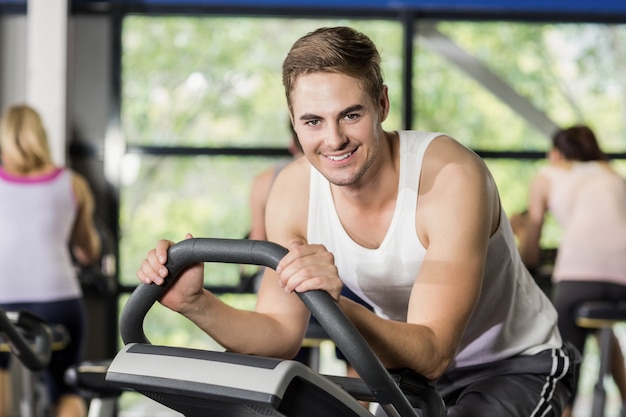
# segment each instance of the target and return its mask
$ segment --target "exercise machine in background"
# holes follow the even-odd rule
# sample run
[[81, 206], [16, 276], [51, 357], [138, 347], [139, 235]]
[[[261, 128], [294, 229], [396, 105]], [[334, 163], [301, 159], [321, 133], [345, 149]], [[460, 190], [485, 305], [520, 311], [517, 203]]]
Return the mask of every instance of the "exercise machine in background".
[[69, 341], [69, 336], [63, 326], [51, 326], [42, 318], [26, 311], [6, 311], [0, 308], [0, 351], [11, 352], [18, 361], [14, 368], [20, 381], [19, 411], [21, 417], [44, 417], [50, 415], [50, 404], [45, 383], [41, 372], [48, 366], [53, 351], [64, 349]]

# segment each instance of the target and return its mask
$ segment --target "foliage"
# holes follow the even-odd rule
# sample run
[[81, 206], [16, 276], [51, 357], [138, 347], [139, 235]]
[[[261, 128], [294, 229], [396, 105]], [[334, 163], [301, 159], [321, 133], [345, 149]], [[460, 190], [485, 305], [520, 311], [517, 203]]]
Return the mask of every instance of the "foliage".
[[400, 67], [401, 25], [396, 22], [366, 22], [265, 18], [261, 19], [222, 17], [163, 17], [129, 16], [124, 20], [122, 65], [123, 69], [123, 121], [125, 134], [129, 143], [146, 145], [227, 146], [284, 146], [288, 137], [288, 118], [281, 78], [281, 64], [289, 48], [296, 39], [319, 26], [351, 24], [358, 28], [366, 28], [374, 40], [379, 39], [382, 53], [387, 60], [383, 69], [389, 78], [389, 82], [397, 87], [391, 99], [398, 104], [400, 99]]

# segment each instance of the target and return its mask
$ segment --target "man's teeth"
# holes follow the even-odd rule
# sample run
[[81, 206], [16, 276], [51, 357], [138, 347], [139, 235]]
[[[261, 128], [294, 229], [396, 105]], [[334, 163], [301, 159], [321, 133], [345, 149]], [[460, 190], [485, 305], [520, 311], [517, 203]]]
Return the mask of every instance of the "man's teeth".
[[329, 159], [333, 161], [340, 161], [345, 159], [351, 156], [352, 155], [352, 151], [348, 153], [342, 155], [332, 156], [327, 156], [328, 158]]

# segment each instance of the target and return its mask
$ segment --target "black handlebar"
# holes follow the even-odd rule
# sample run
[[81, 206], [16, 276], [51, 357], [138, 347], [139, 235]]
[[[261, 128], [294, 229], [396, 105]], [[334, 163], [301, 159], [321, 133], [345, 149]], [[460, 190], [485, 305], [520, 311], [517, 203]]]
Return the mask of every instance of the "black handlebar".
[[[181, 241], [170, 247], [166, 267], [169, 272], [165, 282], [162, 286], [141, 284], [137, 286], [122, 310], [120, 321], [121, 336], [124, 343], [150, 343], [143, 330], [143, 321], [148, 311], [185, 267], [195, 263], [210, 262], [260, 265], [275, 269], [288, 250], [274, 243], [265, 241], [203, 238], [194, 238]], [[386, 409], [391, 403], [398, 416], [408, 416], [417, 417], [417, 413], [359, 332], [327, 292], [319, 290], [298, 293], [301, 299], [337, 346], [341, 350], [379, 402]], [[431, 388], [428, 393], [424, 393], [423, 410], [425, 416], [443, 416], [443, 403]]]
[[44, 369], [49, 363], [52, 351], [53, 337], [52, 332], [46, 321], [39, 317], [26, 311], [12, 312], [6, 312], [0, 308], [0, 335], [8, 345], [13, 354], [30, 370], [37, 371]]
[[160, 286], [140, 284], [134, 291], [122, 310], [120, 318], [120, 333], [125, 344], [132, 343], [150, 343], [143, 331], [143, 320], [152, 306], [160, 297], [186, 266], [196, 263], [206, 262], [244, 264], [260, 265], [275, 268], [282, 257], [286, 254], [287, 250], [278, 245], [264, 241], [224, 239], [204, 238], [194, 238], [180, 241], [169, 248], [166, 266], [168, 273], [164, 284]]

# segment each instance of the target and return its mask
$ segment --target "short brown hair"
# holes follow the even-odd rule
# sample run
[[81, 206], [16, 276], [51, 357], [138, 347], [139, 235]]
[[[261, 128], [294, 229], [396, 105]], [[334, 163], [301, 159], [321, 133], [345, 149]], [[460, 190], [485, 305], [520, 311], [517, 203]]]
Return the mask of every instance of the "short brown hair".
[[283, 63], [283, 81], [289, 110], [292, 110], [290, 95], [295, 82], [299, 76], [319, 72], [344, 74], [358, 79], [361, 86], [374, 101], [378, 100], [383, 90], [383, 79], [380, 65], [381, 59], [378, 51], [371, 39], [364, 34], [348, 27], [331, 27], [318, 29], [302, 37], [294, 43]]

